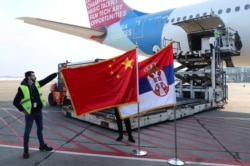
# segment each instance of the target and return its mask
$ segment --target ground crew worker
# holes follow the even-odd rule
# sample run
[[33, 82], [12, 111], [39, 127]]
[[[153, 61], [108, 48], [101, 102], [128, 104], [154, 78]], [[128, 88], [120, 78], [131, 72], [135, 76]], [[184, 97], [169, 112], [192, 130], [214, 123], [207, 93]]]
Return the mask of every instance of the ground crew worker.
[[222, 26], [220, 25], [219, 25], [215, 28], [214, 32], [214, 36], [216, 40], [216, 46], [219, 47], [223, 47], [222, 38], [221, 39], [222, 33], [222, 28], [221, 30]]
[[37, 130], [37, 135], [39, 142], [40, 145], [39, 150], [42, 151], [50, 151], [54, 148], [46, 146], [48, 145], [44, 142], [42, 130], [43, 130], [43, 122], [42, 109], [46, 104], [46, 103], [42, 95], [41, 88], [43, 86], [55, 78], [56, 78], [57, 74], [58, 73], [54, 73], [50, 75], [44, 79], [39, 81], [36, 81], [36, 77], [33, 71], [28, 71], [25, 73], [25, 77], [21, 84], [13, 101], [14, 106], [20, 111], [25, 114], [25, 129], [23, 138], [24, 140], [23, 144], [24, 148], [23, 158], [25, 159], [29, 158], [29, 136], [32, 128], [33, 122], [34, 121], [36, 122]]

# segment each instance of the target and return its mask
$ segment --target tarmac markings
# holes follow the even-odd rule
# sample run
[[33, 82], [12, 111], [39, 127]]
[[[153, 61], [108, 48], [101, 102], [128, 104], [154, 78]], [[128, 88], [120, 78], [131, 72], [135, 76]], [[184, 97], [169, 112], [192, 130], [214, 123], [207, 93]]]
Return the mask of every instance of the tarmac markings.
[[[161, 163], [166, 163], [169, 161], [165, 159], [161, 159], [145, 158], [131, 157], [119, 156], [115, 156], [100, 154], [81, 153], [77, 152], [63, 151], [58, 150], [54, 150], [49, 153], [57, 153], [73, 155], [84, 156], [98, 157], [105, 158], [110, 158], [119, 159], [128, 160], [145, 161], [151, 161]], [[186, 165], [187, 164], [192, 165], [209, 166], [213, 165], [214, 166], [241, 166], [241, 165], [223, 164], [214, 163], [208, 162], [209, 163], [203, 162], [198, 162], [188, 161], [184, 161]], [[0, 147], [10, 148], [17, 149], [23, 149], [23, 147], [19, 146], [5, 145], [1, 145], [0, 143]], [[38, 151], [38, 149], [36, 148], [30, 148], [31, 150]]]
[[[203, 158], [203, 156], [206, 156], [206, 158], [210, 157], [211, 158], [222, 158], [225, 160], [230, 160], [232, 159], [230, 155], [222, 153], [223, 148], [221, 148], [209, 137], [205, 140], [199, 136], [190, 134], [189, 132], [193, 130], [196, 130], [196, 128], [191, 127], [187, 129], [187, 127], [184, 131], [181, 125], [177, 124], [178, 131], [177, 132], [177, 140], [179, 155], [180, 157], [194, 160], [198, 160], [199, 158]], [[170, 125], [156, 126], [151, 127], [150, 129], [154, 128], [153, 129], [166, 135], [165, 137], [171, 135], [173, 139], [174, 137], [173, 130], [173, 125], [171, 128], [171, 123]], [[206, 142], [206, 140], [210, 140], [210, 142], [212, 141], [213, 143]], [[171, 144], [174, 145], [174, 139]], [[194, 153], [190, 153], [190, 150], [194, 151], [192, 152]], [[147, 130], [143, 132], [147, 133]], [[186, 155], [185, 152], [189, 152]], [[173, 132], [171, 129], [172, 127]]]
[[[192, 116], [184, 119], [176, 121], [177, 129], [177, 148], [179, 157], [187, 161], [193, 162], [200, 161], [205, 164], [210, 162], [228, 164], [250, 163], [249, 146], [247, 142], [239, 142], [243, 140], [248, 140], [250, 134], [248, 128], [250, 120], [246, 119], [242, 121], [236, 118], [221, 118], [202, 116]], [[44, 133], [46, 143], [53, 146], [56, 152], [99, 155], [103, 155], [120, 157], [131, 157], [131, 149], [138, 149], [138, 142], [133, 144], [126, 141], [116, 142], [115, 139], [118, 134], [116, 132], [74, 119], [66, 118], [59, 112], [44, 111]], [[142, 158], [144, 159], [150, 158], [162, 160], [174, 157], [175, 147], [174, 122], [166, 122], [140, 129], [140, 133], [136, 130], [132, 133], [137, 141], [140, 135], [140, 148], [147, 151], [148, 155]], [[20, 112], [10, 109], [0, 108], [0, 142], [1, 146], [5, 146], [22, 147], [22, 138], [24, 127], [24, 119]], [[37, 149], [36, 127], [33, 125], [30, 147]], [[233, 153], [239, 152], [242, 148], [245, 156], [249, 156], [249, 160], [243, 160]], [[18, 138], [11, 140], [6, 140], [6, 138]]]
[[[82, 137], [83, 139], [87, 139], [93, 141], [93, 144], [104, 146], [114, 151], [113, 152], [109, 150], [105, 150], [106, 155], [107, 154], [120, 155], [126, 156], [130, 155], [127, 151], [123, 151], [119, 150], [122, 149], [119, 145], [118, 148], [113, 148], [118, 146], [116, 145], [118, 144], [111, 143], [109, 142], [114, 142], [114, 140], [116, 137], [110, 135], [114, 135], [114, 132], [110, 133], [106, 133], [111, 130], [108, 130], [105, 132], [102, 131], [104, 130], [95, 130], [89, 127], [84, 130], [87, 130], [78, 136]], [[64, 119], [66, 118], [60, 115], [62, 114], [58, 114], [54, 116], [58, 116], [57, 118], [68, 122], [75, 127], [80, 127], [82, 128], [79, 123], [75, 123], [78, 121], [76, 119], [75, 121], [73, 120], [68, 118]], [[124, 147], [130, 147], [136, 149], [138, 148], [137, 144], [133, 144], [126, 141], [121, 141]], [[99, 136], [97, 138], [99, 139], [92, 138], [94, 137], [90, 137], [87, 135], [95, 135]], [[161, 155], [162, 154], [158, 154], [155, 152], [154, 151], [154, 155], [160, 157]], [[136, 137], [137, 133], [133, 133], [135, 139]], [[95, 153], [99, 153], [101, 151], [97, 150], [99, 151], [95, 151]], [[107, 143], [103, 142], [106, 140]], [[143, 147], [141, 147], [142, 149], [140, 150], [143, 150]], [[126, 136], [127, 135], [123, 136], [126, 137]], [[99, 147], [98, 149], [100, 149]], [[112, 146], [113, 145], [115, 146]]]

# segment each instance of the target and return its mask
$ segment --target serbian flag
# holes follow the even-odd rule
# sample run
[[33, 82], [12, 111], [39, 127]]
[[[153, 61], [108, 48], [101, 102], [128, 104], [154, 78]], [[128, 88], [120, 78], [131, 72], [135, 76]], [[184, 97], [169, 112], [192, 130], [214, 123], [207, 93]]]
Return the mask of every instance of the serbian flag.
[[174, 80], [173, 54], [172, 42], [169, 45], [161, 50], [151, 57], [150, 57], [143, 61], [139, 62], [139, 104], [132, 104], [118, 107], [119, 112], [122, 119], [129, 117], [136, 116], [138, 112], [142, 113], [168, 107], [175, 106], [176, 104], [176, 98]]
[[72, 68], [66, 68], [61, 71], [67, 89], [69, 93], [74, 111], [77, 116], [79, 116], [87, 114], [108, 108], [117, 106], [128, 103], [135, 103], [138, 101], [137, 76], [137, 64], [136, 49], [132, 49], [122, 55], [106, 60], [100, 62], [78, 67]]

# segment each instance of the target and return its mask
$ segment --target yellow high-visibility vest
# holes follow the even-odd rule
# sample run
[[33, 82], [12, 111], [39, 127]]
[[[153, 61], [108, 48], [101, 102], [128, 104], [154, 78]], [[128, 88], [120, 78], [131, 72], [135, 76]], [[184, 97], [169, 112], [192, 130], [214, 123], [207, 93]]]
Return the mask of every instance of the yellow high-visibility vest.
[[214, 32], [214, 37], [218, 38], [221, 37], [222, 33], [222, 31], [218, 29], [215, 29]]
[[[31, 113], [32, 105], [30, 95], [29, 87], [24, 85], [21, 85], [20, 87], [22, 91], [24, 97], [23, 98], [21, 101], [21, 104], [27, 113], [29, 114]], [[40, 101], [41, 101], [43, 107], [46, 106], [46, 102], [42, 94], [41, 87], [40, 89], [40, 85], [37, 81], [35, 82], [34, 83], [34, 84], [36, 88], [38, 91], [40, 97]]]

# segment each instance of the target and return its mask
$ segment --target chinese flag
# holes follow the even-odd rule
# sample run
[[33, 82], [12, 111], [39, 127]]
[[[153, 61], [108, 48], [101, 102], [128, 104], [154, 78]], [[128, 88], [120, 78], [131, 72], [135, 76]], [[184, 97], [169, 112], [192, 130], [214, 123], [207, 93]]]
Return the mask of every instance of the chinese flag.
[[117, 106], [128, 103], [133, 103], [137, 102], [137, 66], [136, 49], [132, 49], [124, 54], [113, 58], [96, 63], [78, 67], [72, 68], [66, 68], [61, 71], [65, 82], [66, 86], [71, 98], [71, 102], [74, 109], [76, 115], [79, 116], [98, 111], [103, 109]]

